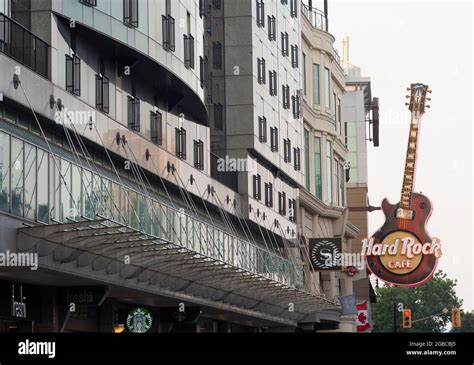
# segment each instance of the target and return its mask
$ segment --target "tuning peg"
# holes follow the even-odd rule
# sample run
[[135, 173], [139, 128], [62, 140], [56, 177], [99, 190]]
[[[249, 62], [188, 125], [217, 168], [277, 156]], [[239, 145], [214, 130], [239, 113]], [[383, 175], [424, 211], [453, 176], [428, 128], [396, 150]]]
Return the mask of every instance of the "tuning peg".
[[432, 90], [427, 90], [428, 93], [432, 93]]
[[410, 89], [409, 87], [405, 90], [410, 91], [411, 91], [411, 87]]
[[431, 98], [426, 98], [427, 101], [431, 101]]
[[430, 105], [426, 105], [425, 108], [430, 108]]
[[410, 95], [406, 95], [406, 98], [409, 99], [410, 97]]
[[410, 104], [409, 103], [405, 103], [405, 106], [409, 106]]

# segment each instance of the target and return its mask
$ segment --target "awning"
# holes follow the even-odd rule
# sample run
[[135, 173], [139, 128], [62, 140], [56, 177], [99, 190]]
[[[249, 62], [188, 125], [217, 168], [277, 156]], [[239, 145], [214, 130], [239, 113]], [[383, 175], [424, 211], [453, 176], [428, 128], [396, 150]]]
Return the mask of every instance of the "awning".
[[139, 282], [164, 287], [173, 291], [190, 293], [194, 296], [250, 310], [284, 318], [297, 322], [322, 310], [339, 307], [338, 303], [328, 300], [322, 295], [315, 295], [224, 262], [159, 238], [106, 218], [98, 218], [94, 220], [85, 219], [63, 223], [44, 225], [33, 225], [19, 228], [18, 251], [37, 252], [39, 256], [51, 255], [56, 262], [69, 263], [76, 261], [78, 266], [91, 266], [95, 271], [104, 270], [109, 275], [119, 275], [124, 279], [135, 279]]

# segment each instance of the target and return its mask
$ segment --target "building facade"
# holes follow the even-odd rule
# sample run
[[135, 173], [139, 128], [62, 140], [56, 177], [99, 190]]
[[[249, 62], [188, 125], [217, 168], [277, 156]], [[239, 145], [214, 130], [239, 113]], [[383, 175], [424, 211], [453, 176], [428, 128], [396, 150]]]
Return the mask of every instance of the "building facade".
[[[300, 37], [302, 18], [298, 1], [218, 1], [125, 0], [115, 2], [96, 0], [55, 0], [49, 1], [0, 0], [0, 112], [0, 251], [6, 255], [31, 254], [37, 258], [37, 271], [30, 266], [0, 269], [2, 294], [1, 331], [121, 331], [124, 327], [133, 328], [134, 319], [143, 317], [148, 331], [224, 332], [290, 330], [320, 321], [317, 313], [328, 310], [340, 311], [334, 295], [335, 278], [322, 279], [323, 289], [306, 283], [304, 247], [299, 244], [298, 214], [298, 188], [304, 181], [303, 155], [304, 144], [300, 78]], [[219, 158], [252, 161], [252, 169], [219, 172]], [[323, 189], [323, 200], [339, 212], [345, 204], [336, 182], [331, 195]], [[346, 157], [337, 144], [337, 133], [327, 130], [328, 135], [334, 135], [333, 148], [341, 163]], [[331, 82], [338, 85], [339, 73], [332, 64]], [[348, 224], [343, 237], [356, 235], [355, 229]], [[332, 116], [330, 108], [324, 110], [328, 123]], [[344, 90], [341, 83], [335, 98]]]
[[[328, 30], [327, 2], [323, 8], [317, 8], [315, 2], [302, 1], [302, 87], [304, 159], [304, 179], [299, 197], [299, 214], [300, 232], [309, 251], [309, 241], [318, 238], [341, 238], [341, 253], [348, 253], [352, 251], [352, 240], [358, 236], [359, 231], [350, 220], [347, 207], [346, 178], [346, 171], [348, 152], [345, 142], [346, 135], [344, 126], [343, 101], [346, 90], [345, 83], [345, 75], [337, 52], [334, 47], [334, 38]], [[334, 299], [353, 294], [352, 278], [344, 272], [344, 269], [319, 271], [308, 268], [307, 283], [312, 289]], [[334, 311], [327, 311], [319, 315], [326, 320], [326, 330], [355, 331], [354, 315], [334, 315]]]
[[[349, 179], [347, 185], [347, 203], [350, 211], [349, 218], [359, 229], [359, 233], [354, 241], [351, 252], [358, 253], [362, 252], [362, 240], [369, 237], [371, 233], [368, 229], [368, 218], [370, 206], [368, 195], [368, 166], [367, 162], [368, 142], [372, 142], [376, 148], [379, 144], [378, 135], [379, 113], [379, 99], [372, 96], [371, 81], [369, 77], [363, 77], [360, 68], [351, 64], [349, 60], [349, 39], [345, 38], [344, 43], [343, 63], [345, 74], [346, 92], [344, 96], [344, 105], [343, 116], [345, 121], [346, 139], [346, 145], [348, 149], [348, 160], [350, 168]], [[358, 301], [367, 301], [370, 312], [370, 303], [375, 302], [375, 293], [365, 270], [358, 273], [354, 280], [354, 292]]]

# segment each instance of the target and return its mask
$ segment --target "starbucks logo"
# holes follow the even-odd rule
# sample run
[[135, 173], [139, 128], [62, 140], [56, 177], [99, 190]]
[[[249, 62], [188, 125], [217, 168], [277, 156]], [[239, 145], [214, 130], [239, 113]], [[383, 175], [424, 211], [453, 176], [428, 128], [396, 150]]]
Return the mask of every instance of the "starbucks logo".
[[328, 270], [341, 270], [342, 268], [340, 264], [341, 246], [341, 238], [323, 238], [321, 239], [310, 239], [310, 255], [311, 265], [313, 270], [321, 271]]
[[126, 324], [128, 331], [134, 333], [146, 333], [151, 328], [152, 322], [152, 317], [150, 313], [147, 309], [143, 308], [133, 308], [129, 313], [127, 317]]

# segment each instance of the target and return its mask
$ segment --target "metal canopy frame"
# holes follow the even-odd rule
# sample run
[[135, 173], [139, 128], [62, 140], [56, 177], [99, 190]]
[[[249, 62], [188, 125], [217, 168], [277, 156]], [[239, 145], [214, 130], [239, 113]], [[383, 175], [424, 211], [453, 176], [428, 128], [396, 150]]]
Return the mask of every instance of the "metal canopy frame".
[[[204, 294], [211, 300], [221, 302], [248, 309], [295, 320], [300, 320], [325, 309], [339, 308], [338, 304], [325, 298], [324, 295], [318, 295], [298, 289], [216, 259], [212, 258], [190, 249], [143, 232], [109, 219], [101, 217], [93, 220], [88, 219], [45, 225], [30, 225], [17, 229], [20, 233], [35, 239], [31, 249], [35, 246], [50, 243], [57, 245], [53, 251], [66, 247], [71, 252], [58, 261], [71, 262], [85, 255], [90, 255], [90, 261], [84, 261], [91, 266], [98, 258], [105, 259], [104, 267], [108, 272], [119, 273], [123, 279], [135, 279], [140, 282], [147, 281], [149, 285], [163, 285], [176, 292], [183, 292], [200, 297]], [[130, 259], [130, 265], [124, 262], [126, 254]], [[290, 304], [293, 304], [294, 312], [289, 312]], [[151, 272], [151, 276], [142, 275], [147, 271]]]

